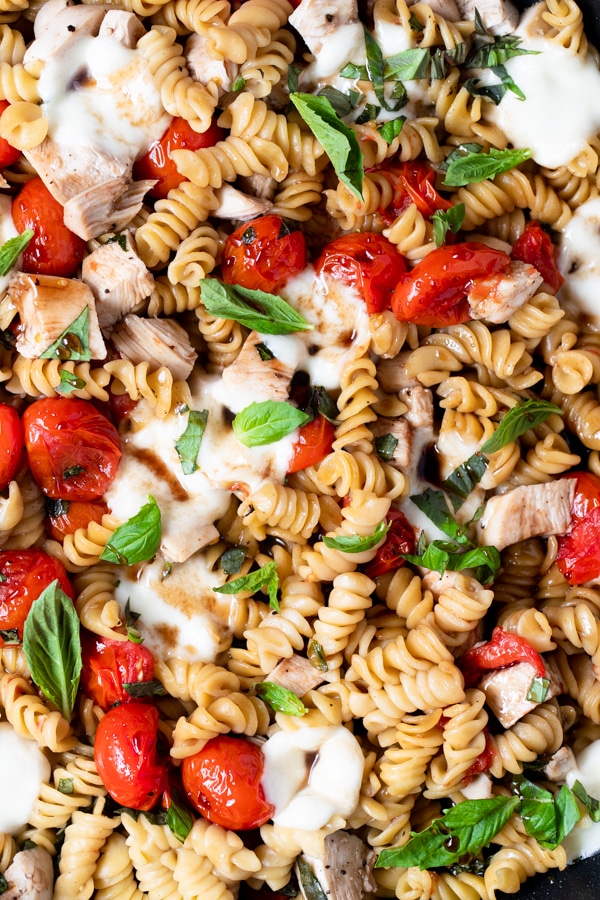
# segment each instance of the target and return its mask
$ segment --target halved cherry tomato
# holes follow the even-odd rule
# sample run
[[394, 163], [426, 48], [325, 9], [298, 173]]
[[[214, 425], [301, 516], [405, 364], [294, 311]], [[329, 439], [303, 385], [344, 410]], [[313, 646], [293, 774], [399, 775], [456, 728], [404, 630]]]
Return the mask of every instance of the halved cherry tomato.
[[392, 299], [392, 309], [397, 319], [420, 325], [439, 327], [466, 322], [470, 316], [467, 294], [473, 283], [480, 279], [505, 271], [510, 266], [510, 258], [504, 253], [477, 242], [466, 242], [451, 246], [443, 246], [433, 251], [414, 267], [410, 274], [405, 275], [394, 292]]
[[81, 688], [99, 706], [106, 711], [117, 703], [132, 702], [132, 696], [122, 685], [127, 684], [138, 684], [152, 681], [154, 674], [154, 661], [151, 652], [141, 645], [128, 640], [121, 641], [103, 637], [84, 631], [82, 635], [82, 653], [83, 667], [81, 675]]
[[539, 678], [545, 676], [545, 665], [540, 655], [525, 638], [507, 631], [498, 626], [493, 629], [491, 640], [476, 647], [471, 648], [457, 663], [463, 674], [466, 687], [471, 687], [477, 684], [485, 671], [503, 668], [519, 662], [528, 662], [534, 667]]
[[288, 470], [288, 475], [319, 463], [331, 450], [335, 435], [335, 427], [322, 415], [320, 414], [300, 428], [298, 439], [294, 445], [291, 459]]
[[114, 423], [118, 426], [124, 418], [130, 414], [137, 405], [138, 401], [132, 399], [127, 393], [119, 394], [115, 394], [109, 391], [109, 398], [108, 402], [109, 406], [110, 416]]
[[[53, 581], [58, 580], [60, 588], [72, 599], [76, 597], [64, 567], [58, 560], [39, 549], [0, 551], [0, 632], [9, 632], [17, 629], [19, 642], [23, 636], [23, 625], [33, 603]], [[0, 648], [5, 642], [0, 633]]]
[[277, 215], [265, 215], [242, 225], [231, 234], [225, 244], [222, 266], [222, 278], [228, 284], [238, 284], [249, 289], [256, 289], [275, 294], [289, 279], [298, 274], [306, 267], [307, 261], [306, 243], [303, 234], [297, 230], [292, 230], [287, 222]]
[[29, 228], [34, 230], [34, 235], [23, 253], [23, 271], [30, 273], [67, 277], [74, 276], [86, 253], [86, 242], [65, 226], [63, 208], [47, 189], [41, 178], [37, 177], [26, 182], [12, 202], [12, 216], [16, 229], [21, 233]]
[[474, 777], [487, 771], [490, 769], [496, 756], [496, 750], [490, 736], [489, 731], [487, 727], [483, 729], [486, 741], [484, 750], [479, 755], [465, 773], [464, 778], [468, 784]]
[[552, 241], [550, 237], [537, 221], [529, 221], [523, 233], [515, 242], [512, 249], [511, 256], [514, 260], [519, 260], [535, 267], [540, 273], [553, 292], [557, 291], [565, 281], [559, 270], [556, 263], [558, 248]]
[[17, 411], [12, 407], [5, 404], [0, 404], [0, 490], [4, 489], [15, 476], [20, 464], [24, 450], [24, 440], [22, 424]]
[[600, 477], [592, 472], [582, 471], [576, 471], [567, 473], [560, 477], [564, 479], [576, 479], [576, 485], [574, 497], [571, 505], [572, 525], [575, 525], [582, 521], [595, 508], [600, 505]]
[[396, 570], [405, 564], [402, 554], [413, 554], [415, 547], [415, 535], [412, 527], [404, 514], [398, 510], [390, 509], [385, 519], [391, 524], [384, 543], [378, 549], [374, 559], [365, 570], [368, 577], [374, 578]]
[[[0, 167], [6, 167], [11, 165], [18, 160], [21, 155], [21, 151], [13, 146], [3, 138], [0, 138]], [[0, 103], [0, 117], [10, 104], [7, 100], [2, 100]]]
[[383, 173], [389, 175], [394, 188], [394, 194], [389, 209], [396, 217], [404, 210], [414, 203], [424, 217], [429, 218], [438, 210], [448, 210], [452, 205], [450, 201], [442, 197], [435, 188], [435, 180], [436, 176], [434, 170], [426, 163], [412, 160], [384, 168]]
[[150, 810], [158, 801], [167, 784], [167, 764], [157, 750], [159, 713], [155, 706], [135, 700], [128, 703], [116, 706], [109, 710], [99, 723], [95, 737], [94, 757], [99, 774], [110, 796], [121, 805], [144, 811]]
[[225, 137], [225, 133], [216, 123], [216, 119], [213, 119], [208, 129], [201, 133], [195, 132], [184, 118], [174, 117], [167, 130], [160, 139], [154, 142], [143, 156], [134, 163], [133, 173], [135, 180], [157, 179], [157, 184], [148, 192], [152, 197], [165, 198], [170, 190], [179, 186], [181, 182], [189, 180], [179, 173], [171, 157], [171, 151], [182, 149], [196, 150], [213, 146]]
[[389, 307], [394, 290], [407, 270], [406, 264], [394, 245], [382, 235], [370, 232], [348, 234], [336, 239], [326, 246], [315, 264], [317, 274], [325, 273], [346, 285], [355, 288], [364, 299], [369, 314], [380, 312]]
[[248, 740], [227, 735], [220, 735], [208, 741], [199, 753], [185, 758], [181, 766], [183, 786], [190, 802], [205, 818], [230, 830], [246, 830], [258, 827], [270, 819], [275, 808], [266, 801], [261, 783], [264, 761], [260, 747]]
[[85, 528], [92, 522], [101, 523], [103, 515], [108, 514], [108, 505], [102, 500], [84, 502], [72, 501], [56, 501], [62, 507], [58, 515], [48, 514], [46, 523], [48, 532], [52, 539], [62, 542], [66, 535], [74, 534], [79, 528]]
[[570, 533], [560, 537], [556, 563], [559, 570], [570, 583], [575, 585], [584, 583], [600, 576], [600, 534], [597, 529], [600, 522], [600, 512], [596, 512], [600, 506], [600, 477], [590, 472], [570, 472], [562, 478], [576, 478], [575, 494], [571, 506], [572, 523]]
[[59, 399], [43, 399], [35, 402], [24, 411], [23, 422], [27, 452], [32, 475], [43, 492], [49, 497], [82, 501], [94, 500], [102, 495], [114, 480], [121, 455], [119, 436], [114, 426], [88, 401], [72, 398]]

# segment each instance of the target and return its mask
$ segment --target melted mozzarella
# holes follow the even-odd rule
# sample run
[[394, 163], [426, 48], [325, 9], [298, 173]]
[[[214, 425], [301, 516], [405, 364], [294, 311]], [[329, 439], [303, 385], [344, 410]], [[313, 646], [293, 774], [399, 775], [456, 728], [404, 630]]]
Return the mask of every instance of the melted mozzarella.
[[559, 296], [562, 304], [575, 314], [592, 320], [592, 324], [600, 328], [600, 197], [588, 201], [579, 207], [565, 228], [561, 238], [558, 259], [558, 267], [566, 280], [560, 291]]
[[15, 833], [28, 822], [40, 790], [41, 784], [49, 780], [51, 773], [50, 763], [37, 744], [33, 741], [20, 737], [8, 722], [1, 722], [0, 727], [0, 796], [3, 800], [0, 804], [0, 833]]
[[[573, 862], [578, 859], [588, 857], [600, 851], [600, 823], [593, 823], [586, 813], [562, 843], [567, 855], [568, 862]], [[567, 775], [567, 785], [571, 788], [576, 780], [580, 781], [590, 796], [600, 799], [600, 740], [596, 740], [577, 755], [577, 767]]]
[[[339, 73], [350, 60], [357, 65], [364, 65], [366, 56], [366, 50], [362, 23], [357, 22], [341, 25], [336, 28], [328, 35], [324, 37], [321, 48], [314, 61], [304, 71], [302, 77], [302, 84], [308, 84], [315, 83]], [[347, 87], [349, 82], [345, 81]]]
[[358, 801], [364, 766], [364, 758], [358, 742], [344, 726], [328, 726], [319, 728], [301, 727], [292, 732], [282, 731], [271, 736], [262, 746], [265, 762], [262, 784], [266, 799], [275, 806], [273, 820], [276, 825], [314, 831], [322, 827], [335, 815], [346, 817], [354, 810]]
[[[0, 246], [11, 238], [18, 236], [19, 233], [15, 227], [12, 216], [11, 208], [12, 206], [12, 198], [4, 195], [0, 195]], [[0, 292], [4, 293], [8, 286], [12, 273], [19, 268], [21, 261], [21, 257], [19, 257], [15, 264], [6, 275], [0, 277]]]

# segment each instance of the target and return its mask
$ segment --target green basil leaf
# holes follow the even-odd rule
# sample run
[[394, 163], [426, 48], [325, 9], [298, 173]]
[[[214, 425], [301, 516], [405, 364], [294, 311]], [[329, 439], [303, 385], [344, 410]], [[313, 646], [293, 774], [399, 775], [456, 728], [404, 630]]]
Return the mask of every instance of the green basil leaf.
[[279, 584], [276, 562], [273, 561], [266, 564], [257, 570], [233, 580], [219, 587], [214, 587], [212, 591], [228, 595], [236, 594], [246, 591], [254, 593], [264, 586], [266, 586], [268, 591], [272, 608], [278, 609], [277, 593]]
[[326, 98], [330, 103], [337, 116], [342, 118], [348, 115], [353, 110], [353, 104], [349, 95], [342, 92], [334, 87], [329, 85], [324, 85], [318, 92], [317, 96]]
[[375, 439], [374, 446], [377, 454], [382, 460], [387, 461], [391, 460], [398, 444], [398, 439], [390, 433], [387, 433]]
[[487, 584], [494, 580], [500, 568], [501, 563], [499, 551], [494, 546], [483, 546], [467, 549], [462, 545], [435, 540], [431, 542], [423, 552], [415, 554], [403, 554], [404, 558], [411, 563], [422, 566], [443, 575], [445, 571], [462, 571], [466, 569], [473, 569], [475, 578], [483, 584]]
[[226, 284], [215, 278], [206, 278], [201, 283], [201, 292], [203, 304], [211, 315], [236, 321], [263, 334], [286, 334], [313, 329], [313, 325], [309, 324], [293, 307], [280, 297], [258, 290], [251, 290], [238, 285]]
[[553, 800], [551, 794], [549, 800], [543, 800], [525, 799], [521, 801], [519, 810], [526, 832], [537, 840], [543, 846], [556, 845], [556, 814]]
[[361, 113], [356, 119], [356, 124], [365, 124], [376, 120], [379, 112], [379, 108], [376, 104], [366, 103]]
[[160, 696], [165, 695], [166, 692], [164, 687], [160, 681], [156, 680], [149, 681], [145, 681], [129, 683], [122, 683], [122, 686], [131, 697], [136, 698], [151, 696]]
[[198, 469], [197, 458], [206, 426], [208, 417], [208, 410], [189, 410], [187, 427], [174, 446], [180, 459], [182, 470], [185, 475], [193, 474]]
[[494, 37], [493, 42], [476, 45], [471, 52], [465, 62], [465, 68], [482, 69], [491, 68], [503, 65], [511, 58], [524, 55], [537, 55], [539, 51], [526, 50], [521, 48], [522, 39], [516, 35], [500, 35]]
[[554, 803], [556, 812], [556, 843], [547, 849], [555, 849], [572, 830], [581, 818], [581, 814], [572, 791], [565, 785], [563, 785], [554, 799]]
[[48, 699], [56, 705], [66, 719], [70, 719], [76, 697], [82, 665], [79, 619], [72, 600], [61, 590], [57, 579], [47, 587], [33, 603], [25, 621], [23, 633], [23, 648], [33, 680]]
[[30, 228], [25, 230], [22, 234], [8, 239], [0, 248], [0, 276], [5, 276], [12, 269], [21, 253], [25, 250], [34, 235], [34, 230]]
[[305, 716], [308, 711], [298, 696], [290, 690], [273, 682], [267, 681], [256, 684], [256, 693], [270, 706], [277, 712], [297, 717]]
[[423, 870], [430, 868], [453, 865], [466, 855], [476, 855], [484, 848], [509, 820], [519, 803], [518, 798], [501, 796], [486, 800], [467, 800], [450, 809], [441, 819], [434, 820], [428, 828], [417, 834], [413, 833], [408, 842], [402, 847], [382, 850], [376, 863], [376, 867], [405, 867], [416, 866]]
[[447, 167], [444, 187], [462, 186], [490, 179], [499, 174], [512, 169], [531, 157], [531, 149], [512, 149], [498, 150], [493, 148], [486, 152], [474, 153], [455, 160]]
[[466, 499], [482, 478], [490, 461], [480, 452], [476, 452], [452, 472], [443, 482], [443, 486], [450, 494], [455, 512], [463, 503], [454, 503], [453, 494], [462, 500]]
[[490, 36], [484, 24], [480, 14], [477, 8], [475, 8], [474, 19], [475, 33], [480, 36], [488, 37]]
[[7, 891], [9, 887], [8, 883], [4, 875], [5, 874], [0, 873], [0, 895], [1, 895]]
[[325, 98], [307, 94], [294, 92], [290, 95], [290, 99], [303, 119], [320, 142], [329, 158], [338, 177], [356, 196], [363, 200], [362, 187], [364, 176], [363, 157], [356, 133], [342, 122], [336, 115], [329, 101]]
[[50, 517], [56, 518], [67, 514], [70, 505], [70, 501], [61, 499], [46, 498], [45, 505], [46, 515]]
[[122, 233], [115, 233], [105, 242], [108, 244], [113, 243], [117, 243], [122, 251], [125, 252], [127, 251], [127, 236]]
[[71, 373], [63, 369], [60, 373], [60, 382], [55, 389], [60, 393], [66, 395], [70, 394], [75, 390], [81, 390], [85, 388], [86, 384], [85, 380], [73, 373]]
[[111, 563], [132, 565], [136, 563], [151, 559], [157, 553], [161, 538], [161, 513], [154, 497], [148, 496], [148, 503], [141, 507], [138, 513], [117, 528], [110, 539], [101, 555], [100, 559]]
[[269, 361], [274, 360], [275, 356], [265, 343], [258, 343], [255, 348], [258, 353], [260, 357], [261, 361]]
[[341, 71], [340, 76], [344, 78], [355, 80], [368, 81], [369, 77], [366, 66], [358, 66], [352, 63], [347, 63]]
[[366, 50], [366, 66], [368, 75], [373, 87], [374, 92], [382, 108], [386, 110], [390, 110], [384, 92], [384, 62], [382, 52], [375, 38], [369, 30], [363, 24], [363, 28]]
[[82, 311], [76, 318], [50, 346], [41, 354], [40, 358], [83, 361], [90, 361], [92, 357], [89, 347], [89, 309], [87, 304]]
[[303, 856], [299, 856], [296, 861], [303, 890], [306, 900], [328, 900], [328, 898], [312, 869], [309, 863], [305, 860]]
[[323, 537], [323, 542], [326, 547], [348, 553], [357, 553], [372, 549], [384, 538], [388, 531], [391, 523], [381, 522], [376, 527], [373, 535], [364, 535], [340, 536], [333, 538], [326, 536]]
[[564, 411], [559, 407], [545, 400], [530, 399], [514, 407], [507, 411], [493, 435], [482, 445], [481, 452], [489, 455], [496, 452], [517, 439], [527, 431], [540, 425], [553, 413], [564, 415]]
[[399, 52], [385, 61], [384, 75], [386, 80], [390, 80], [409, 81], [422, 79], [426, 77], [430, 60], [430, 53], [428, 49], [410, 49]]
[[[0, 630], [0, 636], [4, 642], [5, 645], [15, 645], [20, 643], [19, 633], [17, 628], [13, 628], [15, 629]], [[6, 576], [5, 575], [3, 581], [7, 581]]]
[[482, 85], [478, 78], [469, 78], [465, 83], [465, 88], [474, 96], [478, 96], [492, 101], [498, 106], [508, 89], [512, 92], [520, 99], [523, 100], [527, 99], [524, 94], [514, 81], [503, 65], [498, 65], [490, 68], [490, 71], [499, 78], [499, 83], [488, 85]]
[[166, 823], [177, 839], [183, 843], [193, 827], [193, 819], [189, 811], [179, 806], [171, 799], [171, 803], [166, 813]]
[[482, 145], [475, 143], [464, 143], [455, 148], [439, 166], [442, 171], [446, 171], [456, 160], [461, 159], [470, 154], [479, 152], [483, 149]]
[[459, 543], [472, 546], [471, 542], [465, 532], [464, 527], [458, 524], [450, 512], [446, 495], [441, 491], [430, 488], [427, 488], [423, 493], [409, 496], [412, 501], [440, 530]]
[[85, 468], [79, 465], [75, 465], [68, 468], [63, 471], [63, 479], [67, 480], [75, 477], [86, 472]]
[[232, 547], [225, 551], [221, 557], [220, 561], [220, 565], [224, 572], [228, 575], [236, 574], [240, 571], [243, 563], [247, 555], [248, 547], [241, 545], [234, 547]]
[[512, 777], [511, 786], [511, 791], [522, 800], [535, 800], [539, 802], [552, 802], [553, 796], [551, 792], [521, 775]]
[[128, 640], [134, 643], [139, 644], [143, 643], [143, 639], [138, 629], [136, 624], [141, 614], [130, 609], [130, 602], [129, 598], [126, 602], [125, 611], [125, 615], [127, 634]]
[[400, 133], [406, 120], [406, 116], [402, 116], [384, 123], [378, 129], [381, 135], [388, 145], [391, 145], [394, 140]]
[[412, 31], [418, 32], [422, 32], [424, 29], [424, 25], [419, 21], [414, 12], [410, 16], [409, 21], [409, 25]]
[[240, 442], [248, 447], [262, 446], [278, 441], [298, 428], [310, 421], [310, 417], [287, 402], [267, 400], [262, 402], [254, 402], [237, 414], [233, 420], [232, 427], [235, 435]]
[[163, 581], [171, 574], [172, 570], [172, 564], [169, 560], [165, 560], [161, 574], [161, 581]]
[[437, 210], [433, 215], [431, 219], [436, 247], [440, 247], [445, 242], [446, 234], [450, 230], [452, 234], [457, 234], [463, 223], [465, 216], [465, 208], [464, 204], [460, 203], [447, 210]]
[[66, 794], [74, 794], [74, 778], [59, 778], [58, 789], [61, 793]]
[[532, 681], [527, 696], [527, 700], [536, 703], [543, 703], [547, 696], [550, 684], [550, 680], [546, 678], [535, 676]]
[[234, 81], [231, 88], [232, 92], [238, 92], [243, 90], [246, 84], [246, 80], [242, 75], [238, 75]]
[[307, 657], [312, 667], [318, 669], [323, 672], [328, 672], [328, 664], [321, 644], [314, 639], [310, 639], [307, 650]]
[[325, 388], [321, 386], [312, 386], [310, 391], [299, 407], [311, 420], [315, 418], [320, 414], [328, 421], [335, 425], [339, 424], [337, 418], [338, 412], [337, 406]]
[[288, 90], [290, 94], [297, 92], [300, 70], [294, 66], [290, 66], [288, 70]]
[[589, 795], [582, 783], [578, 780], [576, 780], [571, 789], [573, 793], [585, 806], [592, 821], [596, 823], [600, 821], [600, 800], [597, 799]]

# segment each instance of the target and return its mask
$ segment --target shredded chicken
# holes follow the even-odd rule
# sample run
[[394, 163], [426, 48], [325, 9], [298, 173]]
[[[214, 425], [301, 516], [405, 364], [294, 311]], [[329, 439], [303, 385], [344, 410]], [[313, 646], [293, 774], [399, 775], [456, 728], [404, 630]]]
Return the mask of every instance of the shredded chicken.
[[[538, 705], [537, 701], [528, 698], [532, 683], [537, 674], [536, 668], [528, 662], [523, 662], [501, 669], [493, 670], [482, 678], [479, 686], [486, 696], [486, 703], [504, 728], [508, 729]], [[548, 700], [564, 691], [558, 672], [551, 660], [547, 660], [545, 676], [550, 683], [544, 700]]]
[[104, 331], [109, 331], [115, 323], [132, 310], [138, 302], [151, 295], [154, 285], [154, 278], [140, 259], [129, 234], [123, 234], [113, 241], [99, 246], [82, 261], [82, 279], [91, 289], [96, 299], [96, 307], [100, 328]]
[[572, 770], [576, 768], [576, 759], [573, 751], [570, 747], [564, 746], [552, 755], [546, 766], [544, 766], [543, 771], [546, 776], [550, 781], [558, 783], [565, 783], [567, 776]]
[[381, 389], [387, 393], [396, 393], [403, 389], [421, 387], [420, 382], [415, 378], [408, 376], [406, 369], [406, 363], [412, 351], [403, 351], [393, 358], [381, 360], [378, 365], [377, 372], [378, 381]]
[[236, 182], [237, 186], [247, 194], [260, 199], [272, 201], [277, 191], [277, 183], [275, 179], [269, 176], [257, 174], [249, 176], [239, 176]]
[[[362, 900], [366, 893], [374, 891], [376, 886], [372, 871], [376, 854], [358, 837], [339, 830], [327, 836], [324, 841], [324, 854], [322, 859], [304, 856], [304, 860], [310, 865], [328, 900]], [[304, 898], [313, 897], [313, 893], [305, 890], [300, 876], [299, 882]]]
[[493, 324], [500, 324], [505, 322], [534, 295], [543, 281], [542, 275], [532, 266], [519, 261], [511, 261], [510, 267], [507, 272], [488, 278], [477, 279], [473, 285], [467, 297], [469, 304], [472, 319], [484, 319]]
[[136, 363], [148, 361], [152, 370], [165, 366], [169, 369], [176, 380], [186, 380], [190, 375], [197, 356], [190, 342], [187, 332], [175, 321], [168, 319], [146, 319], [133, 315], [127, 315], [114, 330], [111, 337], [113, 343], [122, 357]]
[[501, 550], [510, 545], [537, 536], [546, 536], [566, 533], [571, 527], [571, 509], [576, 479], [563, 479], [554, 482], [521, 486], [502, 495], [496, 495], [488, 501], [483, 516], [477, 524], [478, 540], [481, 545], [491, 545]]
[[334, 33], [340, 26], [356, 22], [358, 18], [358, 8], [356, 0], [303, 0], [289, 17], [289, 22], [300, 34], [310, 51], [315, 55], [319, 53], [323, 46], [324, 41]]
[[272, 207], [272, 203], [268, 200], [248, 195], [228, 184], [225, 184], [214, 192], [219, 204], [212, 214], [217, 217], [226, 219], [247, 220], [265, 214]]
[[145, 194], [156, 182], [152, 180], [147, 180], [129, 183], [126, 178], [121, 177], [110, 182], [104, 182], [81, 192], [66, 202], [64, 206], [64, 224], [86, 241], [100, 234], [119, 231], [128, 225], [141, 208]]
[[419, 385], [403, 388], [399, 390], [399, 398], [407, 405], [408, 409], [405, 415], [408, 422], [414, 429], [433, 429], [434, 419], [434, 414], [433, 395], [431, 389]]
[[256, 392], [257, 399], [264, 400], [268, 399], [278, 401], [287, 400], [293, 371], [288, 365], [276, 358], [263, 358], [259, 351], [262, 347], [260, 336], [255, 332], [250, 332], [236, 360], [224, 370], [222, 378], [223, 384], [228, 388], [239, 388], [245, 391], [251, 384]]
[[54, 879], [52, 858], [46, 849], [39, 846], [31, 849], [21, 851], [16, 854], [11, 864], [3, 874], [8, 884], [8, 889], [2, 894], [3, 900], [51, 900], [53, 893], [53, 887]]

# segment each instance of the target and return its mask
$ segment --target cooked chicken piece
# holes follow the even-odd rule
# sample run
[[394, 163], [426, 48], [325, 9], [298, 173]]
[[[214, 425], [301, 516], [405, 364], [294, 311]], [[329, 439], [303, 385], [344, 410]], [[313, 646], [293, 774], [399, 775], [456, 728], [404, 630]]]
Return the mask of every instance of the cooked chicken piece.
[[408, 468], [411, 462], [411, 456], [413, 437], [412, 429], [406, 418], [399, 418], [393, 419], [381, 417], [369, 426], [376, 439], [388, 435], [397, 442], [393, 447], [391, 455], [387, 461], [395, 468], [401, 470]]
[[499, 35], [513, 33], [519, 22], [519, 10], [508, 0], [456, 0], [461, 19], [472, 21], [475, 15], [475, 8], [479, 11], [485, 27], [491, 35]]
[[565, 783], [567, 776], [577, 765], [575, 756], [573, 750], [569, 747], [563, 746], [551, 756], [549, 761], [542, 771], [550, 781], [558, 783]]
[[549, 483], [520, 486], [502, 495], [493, 496], [488, 502], [483, 515], [476, 527], [480, 545], [491, 545], [501, 550], [508, 546], [535, 536], [545, 536], [563, 534], [569, 530], [571, 525], [571, 509], [575, 488], [575, 479], [564, 479]]
[[97, 318], [94, 296], [88, 286], [78, 280], [46, 275], [33, 275], [17, 271], [9, 283], [9, 295], [20, 315], [23, 331], [17, 336], [16, 348], [23, 357], [32, 359], [40, 357], [78, 317], [87, 306], [89, 314], [89, 348], [93, 359], [105, 359], [106, 349]]
[[43, 12], [42, 22], [39, 22], [40, 16], [36, 16], [35, 27], [36, 38], [30, 45], [25, 54], [23, 62], [28, 65], [38, 60], [47, 60], [56, 55], [64, 53], [69, 45], [75, 41], [82, 35], [97, 36], [106, 12], [106, 7], [91, 5], [80, 5], [66, 6], [62, 0], [57, 3], [53, 0], [49, 0]]
[[491, 799], [493, 796], [493, 783], [490, 777], [484, 773], [474, 778], [466, 785], [460, 788], [461, 792], [467, 799], [472, 800]]
[[151, 294], [154, 287], [154, 278], [137, 254], [129, 233], [118, 236], [116, 240], [99, 246], [82, 261], [82, 279], [91, 289], [96, 299], [96, 309], [100, 326], [103, 331], [109, 331], [116, 322], [133, 309], [137, 303]]
[[[482, 678], [479, 686], [486, 696], [486, 702], [502, 726], [507, 729], [536, 707], [538, 703], [527, 698], [537, 672], [536, 668], [528, 662], [523, 662], [501, 669], [493, 670]], [[545, 700], [549, 700], [563, 691], [563, 686], [557, 670], [550, 659], [546, 663], [546, 674], [549, 684]]]
[[381, 389], [387, 393], [395, 393], [403, 389], [410, 388], [421, 387], [420, 382], [415, 378], [409, 377], [406, 372], [406, 363], [412, 351], [402, 351], [396, 357], [381, 360], [378, 364], [377, 371], [377, 377]]
[[307, 692], [319, 686], [325, 680], [322, 672], [311, 664], [309, 660], [294, 653], [291, 658], [282, 660], [269, 674], [266, 679], [291, 691], [299, 697], [303, 697]]
[[434, 421], [434, 412], [432, 390], [419, 385], [403, 388], [399, 390], [399, 398], [407, 405], [408, 409], [405, 415], [407, 420], [413, 429], [432, 429]]
[[46, 849], [36, 845], [36, 847], [18, 852], [13, 859], [11, 864], [3, 874], [8, 884], [8, 889], [2, 894], [3, 900], [51, 900], [53, 893], [54, 876], [52, 858]]
[[301, 36], [309, 49], [315, 55], [319, 53], [325, 40], [337, 31], [340, 26], [356, 22], [358, 18], [358, 6], [356, 0], [303, 0], [289, 17], [289, 22]]
[[227, 183], [215, 191], [215, 195], [219, 204], [212, 214], [218, 218], [246, 220], [265, 214], [272, 207], [272, 203], [268, 200], [255, 197], [246, 194]]
[[[461, 15], [459, 9], [455, 0], [428, 0], [428, 5], [436, 14], [441, 16], [448, 21], [453, 22], [459, 21], [461, 19]], [[409, 8], [421, 0], [409, 0], [408, 4]]]
[[118, 178], [111, 181], [104, 182], [81, 192], [64, 204], [64, 222], [67, 227], [86, 241], [106, 232], [117, 232], [128, 225], [141, 208], [145, 194], [157, 181], [149, 180], [127, 183], [127, 178]]
[[258, 348], [262, 349], [261, 337], [253, 331], [248, 336], [236, 360], [223, 371], [222, 382], [226, 388], [239, 388], [247, 391], [249, 385], [253, 385], [253, 390], [256, 394], [255, 400], [263, 401], [268, 399], [276, 401], [284, 401], [288, 399], [289, 389], [292, 377], [294, 373], [293, 369], [275, 357], [271, 358], [262, 358]]
[[493, 324], [500, 324], [505, 322], [533, 296], [543, 281], [542, 275], [531, 265], [518, 261], [512, 261], [508, 272], [487, 278], [476, 279], [467, 297], [470, 307], [472, 319], [484, 319]]
[[[34, 167], [55, 199], [63, 206], [71, 199], [86, 191], [101, 185], [119, 183], [113, 190], [113, 198], [118, 198], [123, 192], [131, 173], [131, 163], [127, 160], [117, 158], [109, 154], [84, 146], [70, 148], [59, 143], [48, 136], [37, 148], [24, 151], [24, 155]], [[81, 7], [77, 9], [96, 9], [97, 7]]]
[[133, 13], [118, 9], [112, 9], [107, 12], [100, 28], [99, 32], [99, 36], [111, 37], [117, 40], [124, 46], [131, 49], [134, 49], [139, 39], [146, 31], [139, 18]]
[[239, 65], [227, 59], [216, 59], [207, 52], [207, 38], [203, 35], [194, 32], [188, 39], [185, 46], [185, 53], [188, 69], [192, 77], [197, 81], [205, 85], [212, 83], [217, 85], [220, 95], [231, 90], [239, 71]]
[[258, 198], [271, 201], [275, 196], [277, 189], [277, 183], [275, 179], [269, 176], [258, 175], [244, 176], [238, 177], [236, 183], [241, 190], [250, 195]]
[[[323, 859], [305, 856], [303, 858], [311, 867], [328, 900], [362, 900], [365, 893], [375, 891], [376, 885], [372, 872], [376, 856], [374, 852], [356, 836], [340, 830], [325, 837]], [[307, 899], [307, 893], [304, 889], [301, 877], [297, 877], [303, 896]]]
[[152, 370], [164, 366], [170, 370], [175, 380], [186, 380], [191, 373], [197, 356], [191, 345], [186, 331], [176, 321], [169, 319], [146, 319], [133, 315], [126, 315], [112, 333], [111, 340], [122, 357], [134, 363], [149, 361]]
[[195, 553], [204, 548], [219, 541], [220, 535], [216, 527], [212, 523], [195, 527], [190, 530], [181, 531], [174, 535], [168, 535], [162, 534], [160, 548], [165, 558], [171, 562], [178, 563], [184, 562]]

